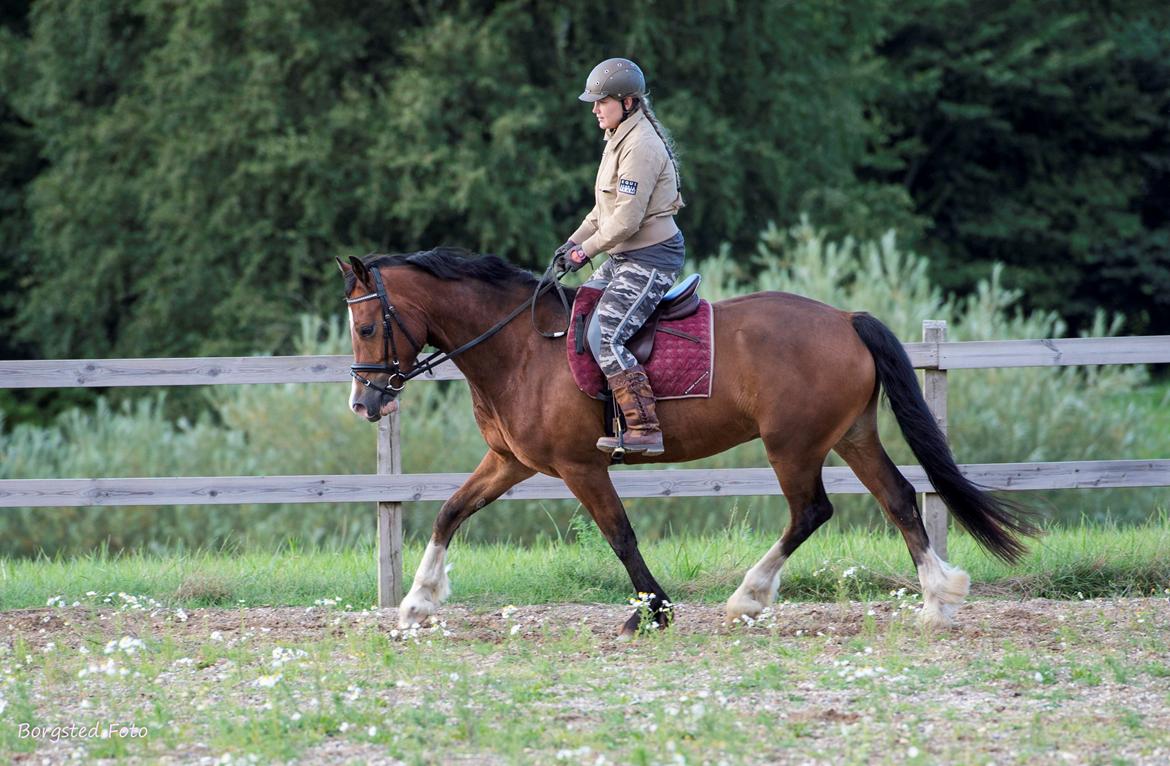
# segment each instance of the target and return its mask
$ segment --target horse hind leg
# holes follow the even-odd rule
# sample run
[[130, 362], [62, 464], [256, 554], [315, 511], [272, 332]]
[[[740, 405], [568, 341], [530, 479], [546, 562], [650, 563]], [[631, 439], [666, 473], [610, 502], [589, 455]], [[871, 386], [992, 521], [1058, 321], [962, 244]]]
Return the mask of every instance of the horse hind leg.
[[962, 569], [952, 566], [937, 555], [930, 542], [921, 519], [914, 488], [897, 469], [878, 439], [875, 420], [872, 409], [845, 436], [834, 448], [878, 501], [887, 516], [901, 532], [917, 571], [923, 596], [923, 607], [920, 614], [921, 622], [930, 627], [951, 627], [954, 623], [954, 615], [969, 593], [970, 577]]
[[827, 496], [821, 475], [823, 455], [811, 461], [806, 454], [799, 462], [790, 462], [780, 457], [773, 458], [769, 449], [770, 459], [788, 503], [790, 515], [788, 526], [782, 537], [769, 550], [745, 575], [743, 582], [730, 598], [725, 607], [726, 624], [730, 624], [742, 617], [754, 618], [775, 601], [779, 586], [781, 568], [794, 551], [818, 528], [832, 517], [833, 507]]

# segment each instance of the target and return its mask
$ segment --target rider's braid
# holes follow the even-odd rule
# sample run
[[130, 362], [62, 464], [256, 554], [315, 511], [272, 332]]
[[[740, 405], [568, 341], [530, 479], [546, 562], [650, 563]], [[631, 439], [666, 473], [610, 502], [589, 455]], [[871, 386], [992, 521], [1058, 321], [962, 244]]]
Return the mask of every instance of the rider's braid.
[[633, 108], [640, 108], [658, 135], [662, 139], [675, 170], [677, 190], [681, 191], [682, 180], [673, 139], [668, 131], [661, 125], [654, 112], [648, 95], [643, 95], [639, 100], [639, 104]]

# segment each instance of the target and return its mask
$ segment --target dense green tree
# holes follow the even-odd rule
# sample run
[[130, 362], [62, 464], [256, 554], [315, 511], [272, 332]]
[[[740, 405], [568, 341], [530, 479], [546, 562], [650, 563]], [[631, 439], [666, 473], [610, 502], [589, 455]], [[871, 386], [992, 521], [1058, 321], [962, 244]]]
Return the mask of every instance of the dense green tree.
[[1107, 2], [916, 0], [891, 9], [888, 36], [879, 49], [888, 69], [871, 103], [885, 138], [865, 176], [900, 183], [913, 198], [917, 210], [929, 221], [928, 240], [937, 257], [934, 271], [944, 287], [963, 290], [998, 262], [1007, 264], [1006, 280], [1025, 289], [1030, 304], [1058, 310], [1075, 323], [1084, 323], [1098, 307], [1121, 311], [1133, 319], [1132, 329], [1170, 330], [1170, 8], [1163, 2]]
[[1170, 68], [1167, 10], [1152, 0], [1078, 4], [965, 0], [795, 4], [686, 1], [668, 4], [534, 0], [391, 2], [296, 0], [47, 0], [7, 4], [0, 18], [0, 321], [5, 355], [72, 356], [173, 355], [287, 350], [295, 313], [334, 313], [339, 295], [330, 257], [377, 250], [404, 251], [451, 243], [539, 267], [589, 207], [601, 135], [577, 95], [586, 72], [602, 57], [625, 54], [644, 64], [660, 118], [678, 139], [687, 205], [679, 217], [693, 254], [710, 254], [726, 243], [747, 262], [767, 222], [790, 223], [806, 212], [835, 231], [871, 236], [893, 226], [910, 242], [925, 225], [939, 275], [951, 289], [965, 289], [996, 259], [1010, 264], [1008, 279], [1027, 288], [1031, 301], [1081, 316], [1099, 304], [1146, 316], [1154, 329], [1170, 292], [1167, 246]]
[[[31, 222], [25, 203], [28, 185], [44, 167], [39, 155], [40, 149], [33, 126], [19, 115], [12, 104], [16, 79], [0, 69], [0, 285], [8, 286], [0, 289], [0, 358], [10, 358], [21, 355], [25, 350], [14, 337], [15, 317], [24, 290], [28, 288], [29, 255]], [[18, 46], [21, 36], [27, 35], [28, 2], [14, 2], [0, 7], [0, 49], [12, 49]]]
[[[283, 348], [295, 311], [334, 311], [338, 294], [329, 256], [374, 250], [409, 250], [445, 243], [500, 253], [535, 267], [591, 206], [591, 182], [601, 146], [596, 125], [576, 96], [591, 65], [607, 55], [622, 54], [639, 59], [649, 73], [660, 116], [679, 139], [689, 205], [681, 220], [694, 251], [702, 254], [729, 240], [747, 250], [766, 221], [811, 207], [850, 228], [870, 224], [905, 206], [899, 196], [856, 183], [851, 168], [864, 154], [867, 132], [860, 96], [873, 71], [867, 55], [880, 29], [875, 9], [694, 3], [667, 6], [577, 2], [323, 3], [304, 0], [180, 3], [157, 0], [65, 0], [33, 6], [27, 38], [8, 66], [22, 73], [16, 105], [43, 144], [47, 165], [28, 189], [35, 249], [31, 303], [21, 328], [43, 355], [134, 355], [235, 352]], [[861, 215], [861, 200], [884, 215]]]

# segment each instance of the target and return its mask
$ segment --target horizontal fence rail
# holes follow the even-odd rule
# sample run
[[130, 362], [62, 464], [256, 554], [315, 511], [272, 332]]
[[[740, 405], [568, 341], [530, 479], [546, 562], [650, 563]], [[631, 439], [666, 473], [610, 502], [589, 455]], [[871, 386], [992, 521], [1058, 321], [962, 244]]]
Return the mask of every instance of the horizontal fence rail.
[[[384, 502], [445, 501], [471, 474], [467, 473], [432, 473], [426, 474], [269, 476], [70, 479], [16, 479], [0, 481], [0, 507], [47, 507], [258, 504], [380, 501]], [[1071, 462], [971, 464], [959, 466], [967, 478], [985, 488], [1006, 491], [1170, 486], [1170, 460], [1118, 460]], [[616, 489], [625, 498], [769, 496], [783, 495], [772, 468], [735, 469], [623, 469], [611, 472]], [[560, 479], [538, 475], [516, 485], [498, 500], [570, 499], [574, 498]], [[847, 467], [828, 467], [822, 472], [826, 491], [831, 494], [864, 494], [868, 491]], [[919, 493], [933, 490], [920, 465], [898, 466]]]
[[[446, 500], [470, 474], [402, 474], [397, 412], [378, 425], [378, 474], [342, 475], [134, 478], [0, 479], [0, 507], [206, 505], [343, 502], [376, 502], [378, 521], [378, 601], [381, 606], [396, 606], [402, 597], [402, 502]], [[292, 357], [213, 357], [205, 358], [0, 361], [0, 388], [86, 388], [348, 382], [350, 356], [319, 355]], [[947, 410], [946, 370], [1116, 364], [1170, 364], [1170, 336], [948, 342], [945, 321], [926, 320], [923, 341], [903, 345], [914, 367], [924, 370], [924, 396], [945, 434]], [[970, 480], [988, 489], [1007, 491], [1170, 486], [1170, 459], [978, 464], [959, 466]], [[741, 469], [623, 469], [610, 472], [619, 494], [628, 498], [774, 496], [782, 494], [772, 468]], [[898, 467], [923, 497], [923, 518], [933, 545], [946, 558], [946, 510], [918, 465]], [[515, 486], [501, 500], [568, 499], [573, 497], [559, 479], [537, 476]], [[867, 491], [847, 467], [827, 467], [822, 475], [827, 493], [863, 493]], [[417, 380], [462, 380], [464, 375], [449, 361]]]
[[[0, 388], [119, 387], [342, 382], [349, 380], [350, 355], [320, 355], [291, 357], [230, 357], [96, 360], [0, 360]], [[1170, 363], [1170, 336], [953, 342], [934, 343], [916, 342], [902, 344], [917, 369], [963, 369], [1118, 364], [1145, 364]], [[458, 380], [464, 377], [449, 361], [419, 380]]]

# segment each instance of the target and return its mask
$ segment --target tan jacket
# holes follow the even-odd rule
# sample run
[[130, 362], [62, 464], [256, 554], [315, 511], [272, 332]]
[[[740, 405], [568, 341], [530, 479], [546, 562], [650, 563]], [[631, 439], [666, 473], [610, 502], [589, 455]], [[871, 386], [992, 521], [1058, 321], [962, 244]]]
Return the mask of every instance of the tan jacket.
[[606, 142], [595, 184], [595, 206], [569, 239], [581, 246], [587, 256], [591, 257], [600, 252], [618, 253], [650, 246], [668, 240], [679, 231], [673, 217], [684, 204], [678, 189], [675, 170], [664, 143], [641, 110], [624, 120], [616, 129], [606, 131]]

